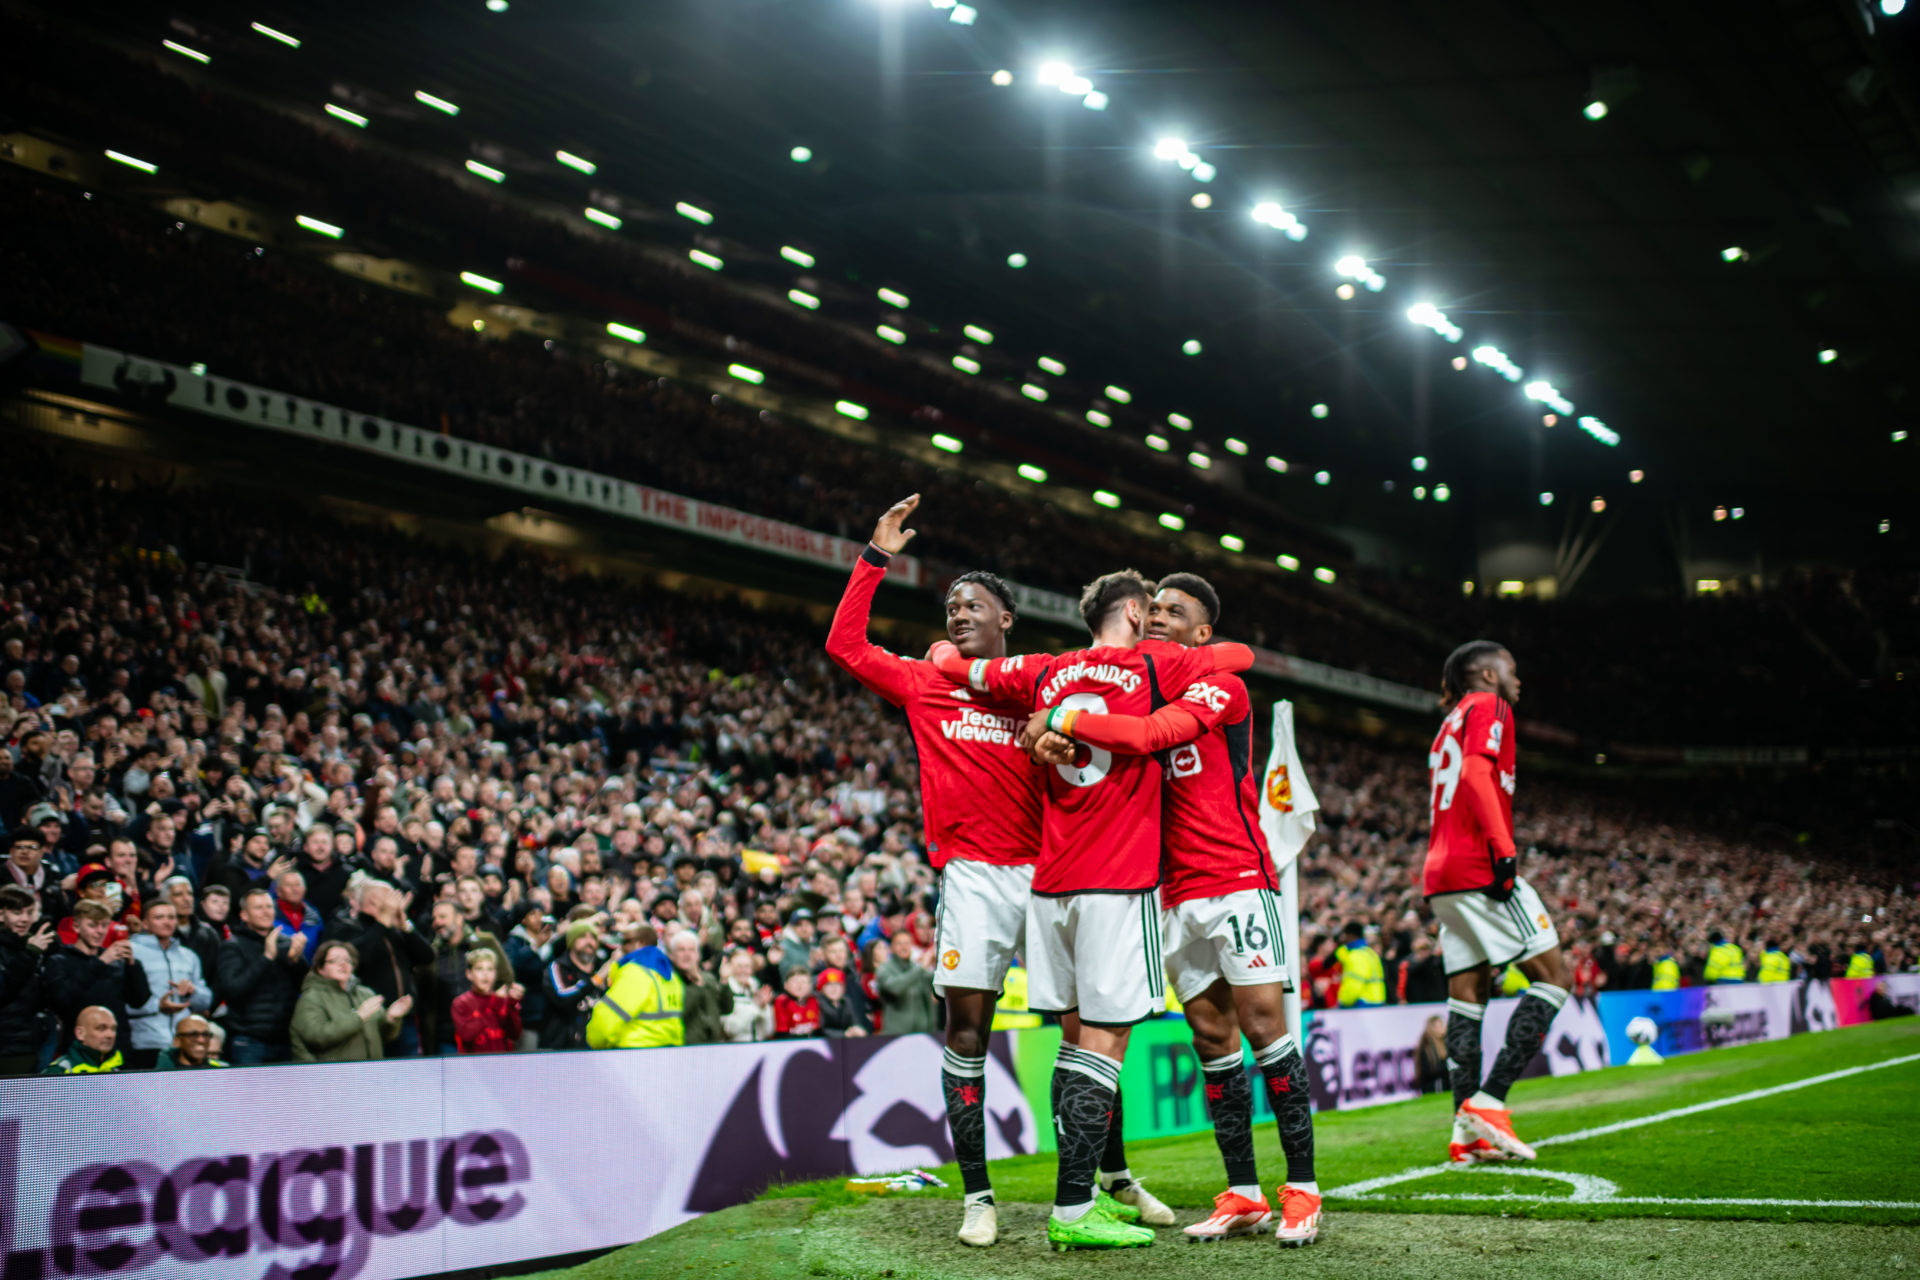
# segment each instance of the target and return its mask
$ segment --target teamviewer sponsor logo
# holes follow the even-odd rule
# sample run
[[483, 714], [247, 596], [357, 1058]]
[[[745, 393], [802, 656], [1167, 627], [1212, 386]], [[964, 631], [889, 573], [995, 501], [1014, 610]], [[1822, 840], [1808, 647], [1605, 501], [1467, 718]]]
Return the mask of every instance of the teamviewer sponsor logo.
[[[168, 1172], [144, 1161], [88, 1164], [62, 1178], [49, 1208], [45, 1247], [21, 1247], [11, 1234], [20, 1231], [18, 1192], [6, 1220], [4, 1276], [123, 1275], [184, 1276], [192, 1266], [259, 1255], [263, 1280], [351, 1280], [367, 1267], [376, 1238], [420, 1235], [446, 1223], [472, 1227], [498, 1225], [522, 1213], [528, 1200], [521, 1190], [531, 1173], [528, 1151], [516, 1134], [498, 1130], [437, 1138], [187, 1158]], [[0, 1187], [20, 1187], [21, 1121], [0, 1121]]]

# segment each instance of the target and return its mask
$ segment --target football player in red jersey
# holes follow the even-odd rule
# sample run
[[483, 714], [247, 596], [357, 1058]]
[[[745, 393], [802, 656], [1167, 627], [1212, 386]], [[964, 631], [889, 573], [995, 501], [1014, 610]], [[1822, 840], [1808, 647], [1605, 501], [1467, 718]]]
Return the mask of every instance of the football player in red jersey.
[[[1455, 1162], [1510, 1158], [1533, 1159], [1535, 1152], [1515, 1134], [1505, 1100], [1509, 1089], [1540, 1048], [1556, 1014], [1566, 1003], [1570, 978], [1554, 925], [1536, 891], [1519, 874], [1512, 819], [1516, 751], [1513, 710], [1522, 689], [1513, 655], [1498, 643], [1479, 639], [1457, 647], [1443, 666], [1442, 705], [1447, 712], [1429, 754], [1431, 794], [1430, 843], [1424, 869], [1424, 893], [1440, 927], [1441, 949], [1449, 984], [1447, 1044], [1456, 1110], [1450, 1157]], [[1496, 971], [1514, 962], [1531, 982], [1509, 1021], [1505, 1044], [1482, 1082], [1481, 1026]]]
[[[1152, 1236], [1095, 1213], [1094, 1180], [1111, 1132], [1119, 1074], [1131, 1026], [1164, 1010], [1164, 963], [1159, 942], [1161, 771], [1152, 759], [1089, 748], [1083, 758], [1047, 771], [1041, 857], [1029, 906], [1029, 1005], [1036, 1011], [1078, 1015], [1078, 1042], [1064, 1042], [1052, 1081], [1059, 1164], [1048, 1238], [1057, 1247], [1121, 1247], [1150, 1243]], [[1083, 590], [1079, 608], [1094, 643], [1088, 648], [1059, 655], [968, 660], [947, 646], [935, 646], [935, 665], [978, 692], [1025, 701], [1044, 715], [1047, 726], [1068, 736], [1081, 714], [1147, 715], [1217, 670], [1244, 670], [1252, 664], [1252, 650], [1231, 643], [1190, 650], [1145, 637], [1152, 587], [1129, 569], [1102, 576]], [[1107, 1186], [1122, 1205], [1139, 1185], [1122, 1171]]]
[[[941, 1085], [966, 1198], [959, 1238], [968, 1245], [988, 1246], [997, 1240], [997, 1214], [986, 1162], [985, 1067], [995, 1007], [1013, 958], [1025, 952], [1028, 901], [1040, 848], [1042, 773], [1016, 741], [1029, 704], [1023, 699], [1001, 700], [955, 685], [928, 661], [897, 655], [868, 642], [870, 605], [892, 559], [916, 534], [903, 526], [921, 501], [916, 493], [882, 514], [833, 619], [826, 649], [837, 663], [904, 712], [919, 756], [925, 834], [930, 862], [942, 872], [936, 942], [936, 990], [945, 1000], [947, 1026]], [[946, 635], [963, 660], [1003, 658], [1016, 611], [1010, 589], [994, 574], [975, 570], [954, 580], [945, 596]]]
[[[1181, 698], [1147, 717], [1083, 715], [1073, 723], [1074, 741], [1119, 752], [1156, 752], [1164, 762], [1162, 920], [1168, 971], [1190, 1026], [1229, 1183], [1209, 1217], [1185, 1230], [1201, 1241], [1257, 1233], [1272, 1225], [1283, 1246], [1305, 1245], [1316, 1239], [1322, 1209], [1313, 1166], [1313, 1130], [1304, 1059], [1285, 1021], [1282, 996], [1290, 984], [1289, 962], [1282, 948], [1277, 877], [1259, 817], [1259, 771], [1253, 756], [1251, 700], [1241, 677], [1226, 672], [1195, 681]], [[1221, 609], [1215, 588], [1199, 575], [1178, 572], [1161, 580], [1149, 611], [1149, 636], [1188, 647], [1208, 645]], [[1243, 1031], [1262, 1072], [1288, 1165], [1278, 1226], [1258, 1179], [1251, 1124], [1253, 1099], [1240, 1048]], [[1037, 743], [1041, 760], [1058, 760], [1072, 744], [1054, 734]]]

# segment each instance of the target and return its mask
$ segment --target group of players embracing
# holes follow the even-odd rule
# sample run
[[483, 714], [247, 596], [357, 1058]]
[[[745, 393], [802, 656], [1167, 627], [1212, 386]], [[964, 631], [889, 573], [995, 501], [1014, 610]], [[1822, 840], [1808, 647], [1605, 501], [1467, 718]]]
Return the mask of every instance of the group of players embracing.
[[[943, 1092], [966, 1199], [959, 1240], [981, 1247], [997, 1240], [997, 1214], [986, 1163], [985, 1063], [995, 1006], [1015, 957], [1026, 963], [1030, 1009], [1059, 1017], [1064, 1035], [1050, 1085], [1059, 1168], [1047, 1239], [1055, 1249], [1145, 1246], [1178, 1219], [1126, 1167], [1119, 1079], [1131, 1027], [1163, 1013], [1169, 980], [1189, 1022], [1228, 1184], [1205, 1219], [1184, 1229], [1196, 1241], [1269, 1232], [1287, 1247], [1313, 1243], [1322, 1222], [1306, 1067], [1281, 1001], [1291, 983], [1275, 866], [1258, 819], [1260, 773], [1253, 751], [1253, 707], [1240, 673], [1254, 662], [1248, 646], [1213, 640], [1223, 606], [1202, 576], [1177, 572], [1155, 583], [1128, 569], [1097, 577], [1080, 596], [1089, 647], [1055, 655], [1006, 653], [1017, 605], [1008, 586], [989, 571], [962, 573], [945, 594], [946, 638], [920, 659], [891, 653], [867, 640], [871, 602], [892, 558], [913, 538], [914, 494], [882, 514], [835, 614], [827, 646], [833, 660], [905, 713], [918, 752], [928, 858], [941, 873], [935, 986], [947, 1005]], [[1537, 898], [1514, 873], [1511, 821], [1513, 658], [1483, 641], [1458, 650], [1445, 671], [1452, 705], [1434, 749], [1436, 838], [1426, 874], [1452, 981], [1449, 1033], [1456, 1097], [1454, 1160], [1529, 1158], [1501, 1102], [1566, 997], [1557, 939]], [[1495, 965], [1519, 959], [1534, 982], [1483, 1089], [1478, 1031]], [[1276, 1120], [1288, 1172], [1273, 1205], [1259, 1180], [1254, 1153], [1252, 1073], [1243, 1063], [1244, 1036]]]

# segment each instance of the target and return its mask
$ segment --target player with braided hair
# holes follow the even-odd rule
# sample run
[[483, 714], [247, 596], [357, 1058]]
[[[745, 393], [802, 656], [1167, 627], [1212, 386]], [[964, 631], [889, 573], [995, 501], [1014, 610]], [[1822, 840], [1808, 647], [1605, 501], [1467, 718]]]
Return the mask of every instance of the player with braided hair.
[[[1513, 709], [1521, 689], [1514, 656], [1496, 641], [1478, 640], [1461, 645], [1447, 659], [1442, 672], [1442, 708], [1447, 712], [1429, 754], [1431, 792], [1430, 843], [1424, 869], [1424, 888], [1430, 908], [1440, 924], [1441, 951], [1449, 983], [1447, 1046], [1456, 1109], [1449, 1157], [1455, 1162], [1534, 1157], [1533, 1149], [1516, 1136], [1505, 1100], [1508, 1090], [1538, 1051], [1555, 1016], [1567, 1000], [1570, 978], [1554, 925], [1537, 892], [1519, 875], [1512, 819], [1516, 751]], [[1514, 962], [1532, 982], [1509, 1021], [1506, 1042], [1483, 1082], [1480, 1031], [1495, 972]]]

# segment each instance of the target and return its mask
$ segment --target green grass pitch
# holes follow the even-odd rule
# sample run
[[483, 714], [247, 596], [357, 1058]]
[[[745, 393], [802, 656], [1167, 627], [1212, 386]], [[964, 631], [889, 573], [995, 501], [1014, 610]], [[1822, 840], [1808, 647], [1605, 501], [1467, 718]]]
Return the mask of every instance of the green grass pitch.
[[[966, 1250], [951, 1237], [959, 1218], [957, 1170], [942, 1170], [954, 1189], [905, 1197], [860, 1198], [834, 1182], [777, 1187], [756, 1202], [705, 1217], [562, 1274], [568, 1280], [710, 1275], [746, 1280], [807, 1275], [883, 1280], [1013, 1280], [1052, 1275], [1209, 1276], [1244, 1267], [1292, 1276], [1527, 1277], [1695, 1276], [1725, 1278], [1920, 1275], [1920, 1020], [1910, 1019], [1671, 1059], [1665, 1065], [1521, 1082], [1510, 1099], [1521, 1135], [1540, 1149], [1535, 1164], [1445, 1171], [1449, 1099], [1443, 1096], [1317, 1117], [1318, 1174], [1328, 1212], [1319, 1242], [1307, 1250], [1281, 1251], [1266, 1237], [1195, 1246], [1168, 1228], [1149, 1249], [1058, 1255], [1045, 1251], [1042, 1222], [1054, 1187], [1051, 1155], [996, 1161], [992, 1171], [1001, 1213], [1001, 1242], [989, 1250]], [[1197, 1220], [1225, 1182], [1210, 1132], [1130, 1146], [1131, 1169], [1189, 1221]], [[1270, 1187], [1285, 1171], [1270, 1125], [1257, 1136], [1262, 1175]]]

